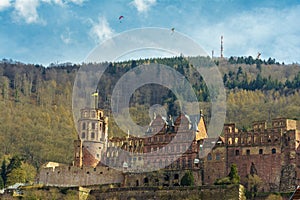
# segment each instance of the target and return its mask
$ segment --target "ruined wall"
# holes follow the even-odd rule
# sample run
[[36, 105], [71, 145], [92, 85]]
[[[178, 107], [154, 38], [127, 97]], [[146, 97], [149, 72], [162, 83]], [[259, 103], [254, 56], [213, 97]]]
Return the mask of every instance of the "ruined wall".
[[174, 200], [191, 199], [214, 200], [218, 199], [235, 200], [245, 200], [244, 191], [244, 187], [240, 185], [230, 185], [228, 186], [212, 186], [190, 187], [164, 187], [160, 189], [156, 187], [156, 188], [149, 187], [131, 188], [123, 188], [109, 189], [105, 191], [96, 190], [92, 190], [88, 199], [109, 200], [134, 199], [134, 200], [157, 199], [170, 199]]
[[80, 168], [75, 166], [60, 166], [52, 168], [41, 168], [38, 179], [38, 184], [43, 184], [47, 186], [59, 186], [63, 187], [78, 186], [97, 185], [114, 183], [118, 183], [122, 184], [124, 180], [123, 175], [121, 171], [117, 171], [108, 167], [99, 166], [95, 168], [91, 167], [84, 167]]
[[[161, 170], [163, 171], [158, 171], [143, 173], [126, 173], [125, 176], [124, 185], [125, 187], [154, 186], [179, 186], [182, 178], [188, 170]], [[192, 173], [194, 178], [194, 185], [201, 186], [199, 185], [202, 185], [201, 179], [202, 180], [200, 171], [198, 170], [191, 170]]]

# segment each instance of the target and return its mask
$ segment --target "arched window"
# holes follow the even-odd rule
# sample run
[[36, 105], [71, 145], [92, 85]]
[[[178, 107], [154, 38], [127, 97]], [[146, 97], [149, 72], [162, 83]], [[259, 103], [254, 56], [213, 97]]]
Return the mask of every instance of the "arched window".
[[238, 156], [239, 154], [239, 150], [235, 150], [235, 155]]
[[94, 139], [95, 137], [95, 133], [93, 131], [91, 134], [91, 139]]
[[85, 132], [82, 132], [81, 138], [84, 139], [85, 137]]
[[82, 124], [82, 130], [85, 130], [86, 128], [86, 123], [84, 121]]
[[210, 152], [207, 156], [207, 160], [212, 160], [212, 156]]
[[272, 150], [272, 154], [276, 154], [276, 149], [274, 147]]

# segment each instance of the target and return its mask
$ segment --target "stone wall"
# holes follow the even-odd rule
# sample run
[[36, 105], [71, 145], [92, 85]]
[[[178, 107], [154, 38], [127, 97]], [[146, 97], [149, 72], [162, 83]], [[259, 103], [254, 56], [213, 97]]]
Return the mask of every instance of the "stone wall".
[[241, 185], [231, 185], [227, 186], [212, 186], [190, 187], [164, 187], [160, 188], [156, 187], [147, 187], [125, 188], [119, 188], [109, 189], [105, 191], [97, 190], [91, 190], [90, 194], [88, 199], [107, 200], [119, 200], [124, 199], [141, 200], [150, 199], [163, 200], [167, 200], [171, 199], [173, 200], [194, 199], [201, 200], [199, 199], [208, 200], [224, 199], [229, 200], [245, 200], [244, 191], [244, 187]]
[[123, 173], [108, 167], [99, 166], [94, 168], [92, 167], [84, 167], [80, 168], [75, 166], [57, 166], [59, 167], [43, 168], [41, 169], [39, 174], [38, 181], [39, 184], [43, 184], [47, 186], [57, 186], [64, 187], [79, 186], [98, 185], [114, 183], [118, 183], [123, 184], [124, 178]]
[[[127, 187], [136, 187], [143, 186], [141, 187], [154, 186], [179, 186], [182, 178], [188, 170], [161, 170], [163, 171], [158, 171], [143, 173], [126, 173], [125, 175], [124, 186]], [[194, 179], [194, 185], [198, 186], [202, 185], [201, 179], [202, 181], [200, 170], [189, 170], [192, 172]]]

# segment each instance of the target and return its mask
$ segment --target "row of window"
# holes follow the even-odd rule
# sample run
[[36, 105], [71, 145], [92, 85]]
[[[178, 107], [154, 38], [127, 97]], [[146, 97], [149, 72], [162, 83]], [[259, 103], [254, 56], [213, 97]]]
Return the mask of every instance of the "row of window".
[[[92, 130], [96, 130], [97, 128], [97, 123], [93, 122], [91, 124], [91, 128]], [[82, 125], [82, 130], [86, 130], [87, 128], [87, 124], [89, 123], [83, 122]], [[102, 128], [102, 123], [100, 123], [99, 125], [100, 131]]]
[[[90, 135], [90, 137], [88, 138], [87, 134], [84, 132], [82, 132], [81, 135], [81, 139], [90, 139], [92, 140], [96, 139], [96, 135], [95, 132], [91, 132]], [[100, 141], [104, 139], [100, 137]]]
[[[154, 142], [168, 142], [173, 140], [175, 136], [176, 135], [170, 135], [172, 136], [166, 135], [163, 135], [159, 136], [149, 137], [148, 140], [149, 143]], [[183, 142], [181, 141], [191, 140], [192, 138], [192, 134], [190, 138], [189, 135], [181, 135], [183, 136], [177, 135], [176, 137], [176, 141]]]
[[[215, 160], [220, 160], [221, 157], [219, 153], [216, 153], [215, 156]], [[212, 160], [213, 158], [211, 153], [210, 152], [207, 156], [207, 160]]]
[[[241, 140], [241, 144], [250, 144], [252, 143], [252, 139], [253, 139], [253, 143], [257, 143], [258, 142], [262, 143], [264, 142], [264, 138], [265, 138], [265, 142], [266, 140], [269, 144], [270, 143], [272, 142], [272, 138], [270, 136], [266, 137], [265, 135], [265, 137], [259, 137], [260, 141], [259, 142], [257, 137], [251, 138], [253, 137], [242, 138], [244, 139], [236, 138], [228, 138], [228, 142], [229, 146], [231, 144], [238, 144], [239, 142], [239, 140]], [[273, 142], [276, 142], [279, 141], [277, 137], [275, 137], [274, 139], [273, 137]]]
[[[276, 148], [272, 148], [271, 152], [272, 154], [276, 154]], [[236, 156], [240, 155], [240, 151], [237, 149], [236, 151], [235, 149], [235, 154]], [[246, 151], [246, 155], [251, 155], [251, 153], [250, 149], [247, 149]], [[259, 149], [259, 152], [257, 152], [261, 155], [262, 154], [264, 154], [264, 153], [263, 149]]]
[[95, 118], [96, 116], [96, 111], [94, 111], [90, 112], [90, 116], [88, 111], [84, 111], [84, 113], [83, 111], [81, 117], [85, 118], [92, 117], [90, 118]]
[[[164, 152], [171, 152], [169, 153], [175, 152], [186, 151], [190, 151], [192, 150], [192, 146], [190, 145], [187, 150], [187, 146], [185, 145], [169, 145], [164, 147]], [[153, 152], [158, 151], [159, 147], [147, 147], [147, 152]]]

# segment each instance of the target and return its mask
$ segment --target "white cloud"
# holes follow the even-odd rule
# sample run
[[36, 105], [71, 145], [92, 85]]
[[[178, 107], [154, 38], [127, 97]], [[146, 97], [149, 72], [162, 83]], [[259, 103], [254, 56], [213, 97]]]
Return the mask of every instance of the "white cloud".
[[135, 6], [137, 9], [139, 13], [143, 13], [148, 11], [149, 10], [151, 6], [155, 5], [156, 1], [157, 0], [135, 0], [130, 3]]
[[26, 23], [30, 24], [31, 23], [39, 23], [44, 21], [40, 19], [39, 18], [37, 11], [37, 7], [39, 6], [39, 0], [16, 0], [14, 4], [15, 9], [14, 14], [15, 19], [19, 21], [20, 19], [24, 19]]
[[108, 22], [107, 21], [105, 17], [99, 17], [98, 22], [96, 22], [96, 23], [91, 20], [92, 26], [90, 33], [91, 33], [92, 37], [96, 39], [97, 42], [101, 42], [107, 39], [112, 37], [114, 33], [113, 29], [110, 27]]
[[11, 5], [14, 6], [13, 18], [17, 21], [19, 21], [23, 20], [27, 23], [29, 24], [36, 23], [45, 24], [46, 22], [42, 19], [39, 16], [37, 9], [40, 5], [42, 3], [54, 4], [56, 5], [63, 6], [70, 3], [81, 5], [85, 0], [15, 0], [15, 2], [11, 4], [10, 5], [10, 0], [0, 0], [0, 12], [2, 7], [3, 8], [7, 7]]
[[[204, 47], [209, 52], [214, 49], [215, 56], [220, 56], [220, 36], [224, 35], [224, 55], [227, 56], [246, 56], [250, 55], [256, 57], [257, 52], [262, 52], [262, 59], [267, 59], [270, 57], [276, 58], [276, 60], [283, 61], [287, 63], [300, 60], [300, 54], [299, 50], [300, 40], [300, 27], [295, 23], [300, 17], [300, 5], [292, 8], [279, 10], [275, 9], [268, 9], [262, 8], [255, 11], [244, 12], [231, 16], [216, 24], [210, 25], [203, 25], [199, 29], [192, 31], [197, 35], [193, 35]], [[195, 27], [189, 27], [190, 31]]]
[[65, 2], [69, 2], [80, 5], [85, 1], [87, 0], [68, 0]]
[[5, 9], [11, 6], [11, 4], [10, 0], [1, 0], [0, 3], [0, 11]]
[[68, 44], [70, 44], [72, 42], [71, 35], [72, 34], [69, 28], [67, 28], [65, 32], [60, 35], [60, 37], [63, 42], [63, 43]]

